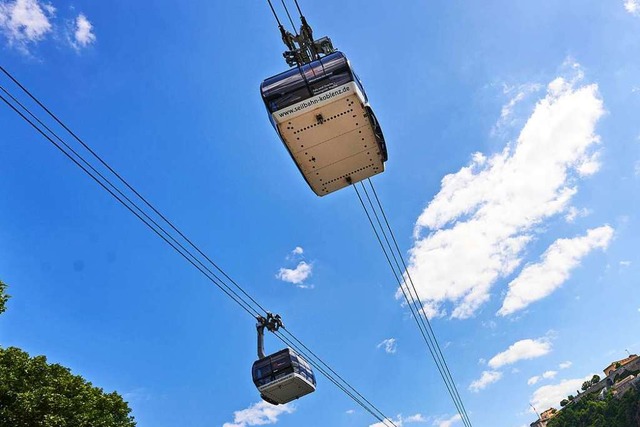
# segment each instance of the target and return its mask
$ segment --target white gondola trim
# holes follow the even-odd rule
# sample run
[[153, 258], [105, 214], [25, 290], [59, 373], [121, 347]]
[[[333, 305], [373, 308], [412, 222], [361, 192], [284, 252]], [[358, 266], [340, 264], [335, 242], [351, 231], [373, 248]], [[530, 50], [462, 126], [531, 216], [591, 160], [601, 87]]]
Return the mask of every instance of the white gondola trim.
[[327, 91], [320, 94], [304, 100], [298, 103], [279, 110], [273, 113], [272, 116], [276, 123], [281, 123], [292, 120], [297, 117], [346, 97], [356, 94], [362, 103], [365, 103], [365, 98], [355, 82], [350, 82], [346, 84]]
[[277, 379], [257, 388], [261, 392], [266, 392], [268, 393], [271, 389], [275, 388], [283, 383], [287, 382], [291, 379], [296, 377], [300, 379], [306, 383], [315, 390], [315, 386], [308, 379], [301, 375], [297, 373], [293, 373]]

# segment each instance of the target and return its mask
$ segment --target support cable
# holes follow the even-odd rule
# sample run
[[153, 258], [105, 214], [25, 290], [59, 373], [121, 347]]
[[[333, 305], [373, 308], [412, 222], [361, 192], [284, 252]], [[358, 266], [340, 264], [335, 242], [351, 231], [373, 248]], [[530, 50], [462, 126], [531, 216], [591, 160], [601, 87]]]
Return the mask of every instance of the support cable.
[[[15, 103], [28, 114], [26, 115], [6, 98], [0, 94], [0, 99], [32, 127], [125, 207], [161, 238], [250, 315], [255, 318], [258, 310], [237, 293], [223, 280], [212, 272], [199, 257], [195, 255], [149, 215], [69, 145], [4, 88], [0, 86], [1, 90]], [[219, 271], [259, 308], [266, 312], [259, 303], [246, 292], [205, 254], [145, 199], [114, 170], [21, 84], [0, 65], [0, 69], [13, 81], [33, 100], [80, 143], [138, 197], [196, 250], [203, 257]], [[291, 332], [287, 331], [290, 336], [316, 358], [321, 365], [315, 365], [321, 373], [358, 404], [380, 421], [384, 423], [390, 422], [393, 426], [398, 427], [370, 402], [363, 397], [360, 393], [298, 339]], [[305, 357], [312, 359], [307, 352], [289, 341], [282, 341], [291, 344]]]
[[[273, 333], [286, 345], [292, 348], [297, 352], [306, 356], [306, 360], [318, 371], [368, 412], [375, 418], [386, 426], [388, 422], [394, 427], [399, 427], [389, 418], [365, 398], [338, 375], [319, 358], [316, 356], [320, 363], [308, 356], [301, 348], [279, 331]], [[339, 381], [332, 375], [324, 369], [323, 365], [327, 367], [329, 371], [335, 374], [346, 386]], [[288, 334], [299, 342], [294, 336], [289, 333]], [[300, 343], [304, 348], [308, 348], [304, 344]]]
[[298, 0], [294, 0], [295, 4], [296, 7], [298, 11], [300, 16], [302, 17], [304, 16], [298, 3]]
[[[446, 375], [442, 368], [437, 356], [428, 337], [428, 333], [420, 321], [421, 315], [415, 310], [415, 304], [412, 304], [412, 297], [407, 294], [407, 289], [402, 285], [401, 272], [397, 272], [392, 263], [386, 248], [382, 241], [380, 234], [383, 234], [385, 240], [389, 243], [383, 228], [380, 228], [380, 233], [376, 227], [364, 201], [356, 184], [353, 187], [365, 213], [390, 268], [396, 280], [399, 285], [404, 297], [421, 334], [426, 344], [431, 356], [436, 363], [436, 367], [444, 381], [448, 392], [463, 420], [464, 420], [463, 411], [448, 380]], [[370, 199], [369, 200], [373, 213], [377, 216]], [[367, 191], [363, 184], [361, 184], [363, 190]], [[389, 247], [389, 252], [393, 253], [390, 246]], [[379, 218], [378, 223], [380, 224]]]
[[292, 18], [286, 5], [285, 0], [281, 0], [281, 2], [288, 17], [289, 21], [292, 26], [294, 33], [296, 36], [297, 37], [299, 36], [298, 32]]
[[[288, 335], [302, 347], [306, 350], [306, 354], [314, 357], [317, 361], [334, 375], [341, 381], [346, 384], [349, 383], [343, 378], [317, 355], [296, 337], [283, 326], [282, 329]], [[355, 389], [351, 387], [352, 391], [356, 394], [365, 402], [372, 407], [375, 408], [375, 405], [374, 405]], [[383, 417], [387, 417], [383, 413], [376, 408], [376, 412], [377, 410]], [[313, 360], [310, 356], [307, 360]]]
[[282, 25], [276, 12], [272, 4], [271, 0], [267, 0], [271, 10], [277, 22], [279, 28], [282, 28]]
[[[415, 306], [415, 312], [413, 311], [426, 334], [425, 342], [429, 348], [433, 359], [450, 394], [465, 424], [468, 425], [468, 417], [457, 388], [441, 351], [438, 354], [439, 346], [436, 338], [421, 301], [414, 286], [415, 297], [412, 293], [404, 273], [407, 269], [402, 254], [396, 242], [396, 252], [393, 248], [390, 243], [379, 216], [374, 206], [364, 183], [360, 183], [371, 208], [374, 214], [379, 228], [385, 239], [387, 246], [393, 257], [398, 272], [402, 278], [402, 283], [399, 282], [401, 289], [404, 285], [409, 293], [409, 298], [407, 298], [407, 294], [403, 292], [407, 304]], [[384, 218], [389, 230], [390, 227], [379, 199], [377, 199], [378, 204], [381, 214]], [[403, 259], [404, 271], [399, 264], [397, 258]], [[372, 185], [371, 181], [368, 182]]]
[[[120, 196], [113, 191], [95, 175], [80, 162], [65, 150], [32, 121], [7, 100], [4, 96], [0, 94], [0, 99], [19, 115], [24, 120], [51, 143], [60, 151], [95, 181], [105, 190], [139, 219], [149, 228], [153, 231], [191, 264], [207, 277], [226, 294], [246, 311], [250, 316], [255, 317], [254, 312], [249, 306], [245, 305], [241, 299], [238, 299], [225, 289], [212, 278], [207, 275], [204, 270], [200, 267], [190, 258], [184, 253], [166, 237], [161, 233], [149, 222], [124, 201]], [[6, 92], [3, 87], [1, 91]]]
[[[50, 134], [61, 144], [75, 156], [84, 164], [83, 170], [104, 187], [104, 181], [114, 191], [120, 196], [117, 196], [111, 191], [106, 188], [118, 201], [138, 216], [148, 226], [158, 234], [157, 228], [161, 230], [163, 239], [169, 239], [184, 252], [185, 252], [207, 272], [201, 271], [205, 275], [209, 274], [213, 277], [212, 281], [218, 286], [223, 287], [234, 296], [234, 300], [238, 301], [241, 300], [249, 309], [249, 313], [253, 316], [259, 314], [259, 311], [249, 305], [232, 289], [227, 285], [214, 273], [169, 233], [116, 186], [112, 183], [99, 171], [87, 161], [75, 150], [30, 111], [0, 84], [0, 90], [6, 94], [15, 103]], [[51, 141], [57, 148], [61, 149], [61, 147], [53, 141]], [[65, 154], [71, 158], [68, 153], [62, 150]], [[131, 205], [137, 212], [133, 212]], [[34, 125], [29, 119], [29, 124]], [[100, 178], [103, 181], [98, 180], [96, 176]], [[167, 223], [168, 221], [160, 215]], [[243, 289], [236, 284], [239, 289]], [[146, 220], [139, 216], [142, 215]], [[41, 131], [37, 127], [36, 130]], [[4, 98], [3, 101], [7, 102]]]
[[423, 317], [423, 322], [425, 322], [433, 339], [438, 355], [444, 364], [444, 367], [455, 390], [466, 418], [469, 425], [471, 425], [467, 412], [461, 399], [447, 363], [430, 321], [426, 313], [423, 302], [419, 295], [411, 275], [398, 244], [396, 238], [377, 193], [370, 178], [367, 179], [372, 191], [387, 228], [394, 243], [395, 247], [403, 266], [405, 272], [415, 296], [414, 302], [418, 301]]
[[[70, 129], [34, 95], [7, 71], [4, 67], [0, 66], [0, 70], [7, 76], [26, 94], [79, 143], [110, 172], [142, 201], [146, 205], [175, 231], [181, 237], [202, 256], [218, 271], [235, 286], [244, 295], [263, 312], [265, 313], [268, 311], [249, 294], [194, 243], [176, 226], [157, 209], [124, 178], [116, 171], [99, 155], [75, 133]], [[21, 103], [21, 108], [28, 111]], [[57, 139], [63, 143], [63, 141], [56, 135]], [[80, 157], [75, 151], [73, 152], [76, 156]], [[6, 90], [4, 92], [11, 96]], [[71, 149], [66, 143], [67, 148]], [[47, 128], [49, 132], [53, 133]]]

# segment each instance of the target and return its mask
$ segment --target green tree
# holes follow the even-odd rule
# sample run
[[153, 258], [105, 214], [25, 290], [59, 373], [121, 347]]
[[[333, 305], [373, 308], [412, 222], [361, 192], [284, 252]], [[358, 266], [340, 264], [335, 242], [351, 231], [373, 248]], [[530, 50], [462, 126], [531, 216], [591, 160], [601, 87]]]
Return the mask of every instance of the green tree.
[[583, 382], [581, 389], [582, 391], [586, 391], [591, 385], [591, 383], [590, 381], [587, 381]]
[[611, 393], [606, 396], [604, 400], [600, 400], [594, 395], [586, 396], [578, 402], [565, 407], [549, 422], [548, 427], [627, 427], [639, 425], [640, 419], [640, 393], [634, 390], [630, 390], [620, 399], [613, 397]]
[[[81, 377], [71, 373], [69, 369], [57, 364], [49, 364], [44, 356], [33, 357], [16, 347], [0, 348], [0, 426], [15, 427], [135, 427], [136, 423], [130, 415], [131, 410], [121, 396], [115, 392], [106, 393], [100, 388], [95, 387]], [[5, 284], [0, 281], [0, 313], [4, 311], [7, 298]]]
[[594, 375], [591, 380], [591, 383], [595, 385], [596, 384], [599, 382], [600, 382], [601, 379], [599, 375]]
[[0, 314], [2, 314], [6, 309], [6, 304], [10, 296], [6, 293], [6, 289], [7, 285], [5, 283], [0, 280]]
[[569, 402], [569, 400], [567, 399], [563, 399], [560, 403], [561, 407], [562, 407], [566, 406]]

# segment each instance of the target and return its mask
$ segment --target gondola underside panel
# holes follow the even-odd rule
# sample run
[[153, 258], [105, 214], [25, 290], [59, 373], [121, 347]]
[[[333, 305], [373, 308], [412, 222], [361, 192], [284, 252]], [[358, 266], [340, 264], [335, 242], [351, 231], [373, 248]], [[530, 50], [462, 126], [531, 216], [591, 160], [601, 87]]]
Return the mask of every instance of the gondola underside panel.
[[293, 158], [314, 192], [321, 197], [325, 195], [384, 171], [383, 157], [378, 144], [366, 109], [358, 96], [353, 94], [304, 113], [278, 124], [279, 131]]
[[293, 373], [262, 386], [258, 388], [261, 394], [273, 401], [283, 404], [299, 398], [315, 391], [315, 387], [306, 380], [299, 374]]

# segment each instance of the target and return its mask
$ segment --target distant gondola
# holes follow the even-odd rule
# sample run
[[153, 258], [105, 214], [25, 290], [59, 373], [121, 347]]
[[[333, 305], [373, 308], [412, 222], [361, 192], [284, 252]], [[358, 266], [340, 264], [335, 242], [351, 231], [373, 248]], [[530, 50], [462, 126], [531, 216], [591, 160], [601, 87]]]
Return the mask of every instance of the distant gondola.
[[286, 348], [267, 356], [264, 353], [264, 328], [275, 333], [282, 325], [280, 317], [268, 313], [267, 318], [258, 317], [257, 332], [258, 360], [253, 363], [252, 370], [253, 381], [264, 401], [275, 405], [284, 404], [316, 391], [316, 381], [312, 368], [305, 359], [290, 348]]
[[253, 381], [264, 400], [272, 404], [284, 404], [308, 394], [314, 392], [316, 387], [316, 381], [312, 370], [308, 363], [299, 355], [289, 348], [286, 348], [275, 353], [255, 361], [252, 368]]

